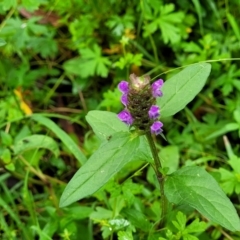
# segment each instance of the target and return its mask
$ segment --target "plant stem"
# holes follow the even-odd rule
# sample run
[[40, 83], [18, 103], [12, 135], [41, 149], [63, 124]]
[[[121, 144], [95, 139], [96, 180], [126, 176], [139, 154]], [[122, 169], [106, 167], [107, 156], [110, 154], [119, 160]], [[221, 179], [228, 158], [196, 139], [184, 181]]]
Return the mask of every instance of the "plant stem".
[[161, 196], [161, 209], [162, 209], [160, 221], [158, 226], [160, 227], [158, 228], [163, 228], [164, 220], [164, 218], [166, 214], [166, 200], [164, 192], [164, 177], [162, 173], [161, 174], [160, 169], [162, 169], [162, 167], [158, 154], [155, 144], [152, 137], [150, 133], [147, 133], [146, 136], [149, 143], [154, 160], [155, 165], [153, 168], [157, 177], [159, 183]]
[[153, 49], [154, 56], [156, 63], [159, 63], [158, 54], [156, 46], [154, 41], [151, 34], [150, 36], [149, 34], [149, 38]]
[[13, 7], [8, 13], [6, 17], [2, 22], [0, 25], [0, 32], [1, 32], [5, 25], [8, 19], [12, 18], [11, 17], [14, 13], [16, 9], [16, 8]]

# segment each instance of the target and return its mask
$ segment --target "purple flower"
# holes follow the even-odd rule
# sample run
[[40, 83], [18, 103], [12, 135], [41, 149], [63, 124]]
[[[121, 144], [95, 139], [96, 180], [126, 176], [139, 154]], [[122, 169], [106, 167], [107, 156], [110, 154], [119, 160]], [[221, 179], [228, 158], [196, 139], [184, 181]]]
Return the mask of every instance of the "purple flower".
[[150, 118], [153, 119], [157, 119], [160, 115], [160, 110], [158, 106], [156, 105], [152, 105], [149, 111], [148, 112]]
[[151, 133], [157, 135], [161, 133], [163, 131], [161, 127], [163, 126], [163, 123], [159, 121], [157, 121], [153, 123], [151, 127]]
[[163, 85], [163, 81], [164, 80], [160, 79], [156, 81], [151, 85], [152, 89], [152, 93], [154, 97], [161, 97], [162, 95], [162, 91], [160, 89]]
[[133, 123], [133, 119], [129, 111], [125, 110], [121, 111], [118, 115], [118, 118], [123, 122], [129, 125], [131, 125]]
[[118, 85], [119, 90], [120, 90], [123, 94], [128, 93], [129, 87], [129, 83], [126, 81], [121, 81]]
[[162, 92], [161, 89], [164, 83], [162, 79], [159, 79], [150, 85], [150, 76], [146, 75], [139, 77], [134, 74], [130, 74], [130, 83], [124, 80], [118, 84], [118, 89], [122, 92], [121, 101], [126, 108], [118, 114], [118, 118], [123, 122], [128, 125], [133, 125], [135, 128], [145, 132], [146, 133], [150, 131], [153, 134], [159, 135], [163, 131], [162, 128], [163, 125], [158, 119], [160, 115], [160, 108], [156, 105], [156, 98], [162, 96]]
[[122, 103], [125, 107], [128, 103], [127, 93], [126, 93], [122, 95], [121, 100]]

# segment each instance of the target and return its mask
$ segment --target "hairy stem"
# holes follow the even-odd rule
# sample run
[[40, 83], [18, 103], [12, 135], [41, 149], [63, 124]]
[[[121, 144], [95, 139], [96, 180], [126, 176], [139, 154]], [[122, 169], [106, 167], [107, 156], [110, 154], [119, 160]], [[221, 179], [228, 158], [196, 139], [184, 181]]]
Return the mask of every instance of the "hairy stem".
[[160, 169], [162, 169], [161, 163], [160, 161], [156, 147], [152, 137], [150, 133], [147, 133], [146, 136], [149, 143], [154, 160], [155, 166], [153, 166], [153, 168], [157, 177], [159, 183], [161, 196], [161, 209], [162, 209], [160, 221], [158, 226], [160, 227], [158, 228], [163, 228], [164, 224], [164, 218], [166, 214], [166, 200], [164, 192], [164, 177], [162, 173], [161, 174]]

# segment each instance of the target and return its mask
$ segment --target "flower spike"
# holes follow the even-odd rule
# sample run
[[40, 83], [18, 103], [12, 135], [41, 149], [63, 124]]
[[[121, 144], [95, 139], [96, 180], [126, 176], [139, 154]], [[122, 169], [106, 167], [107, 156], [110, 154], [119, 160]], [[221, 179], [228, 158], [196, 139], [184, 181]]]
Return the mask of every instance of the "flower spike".
[[156, 104], [156, 97], [162, 96], [162, 91], [160, 90], [163, 85], [163, 81], [164, 80], [160, 79], [150, 84], [150, 77], [145, 75], [146, 76], [139, 77], [134, 74], [130, 74], [130, 82], [125, 81], [121, 81], [118, 85], [119, 90], [122, 92], [121, 101], [125, 108], [123, 111], [118, 114], [118, 118], [123, 122], [134, 127], [142, 132], [146, 133], [150, 132], [157, 135], [163, 132], [162, 128], [163, 124], [158, 119], [160, 115], [160, 108]]

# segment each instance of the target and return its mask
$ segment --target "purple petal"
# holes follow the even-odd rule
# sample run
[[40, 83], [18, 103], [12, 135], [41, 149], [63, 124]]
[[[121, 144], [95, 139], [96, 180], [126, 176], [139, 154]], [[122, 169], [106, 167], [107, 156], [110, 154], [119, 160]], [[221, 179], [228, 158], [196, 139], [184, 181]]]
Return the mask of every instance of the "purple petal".
[[163, 82], [164, 83], [162, 79], [160, 79], [156, 81], [151, 85], [152, 89], [152, 93], [154, 97], [161, 97], [163, 95], [161, 90], [159, 89], [163, 86]]
[[122, 95], [121, 100], [122, 103], [125, 107], [128, 103], [128, 100], [127, 93], [126, 93]]
[[153, 105], [153, 107], [152, 105], [148, 113], [150, 118], [153, 119], [157, 119], [160, 115], [160, 110], [158, 106], [157, 105]]
[[151, 127], [151, 133], [156, 135], [160, 134], [163, 130], [162, 129], [163, 123], [159, 121], [157, 121], [153, 123]]
[[161, 90], [157, 89], [158, 90], [152, 90], [152, 93], [155, 98], [157, 97], [161, 97], [163, 95]]
[[129, 125], [131, 125], [133, 123], [133, 119], [131, 115], [127, 110], [125, 110], [121, 111], [118, 115], [118, 118], [123, 122]]
[[152, 84], [153, 89], [154, 88], [161, 88], [163, 85], [164, 81], [162, 79], [160, 79], [156, 81]]
[[123, 93], [128, 93], [129, 87], [129, 83], [126, 81], [121, 81], [118, 85], [118, 89]]

